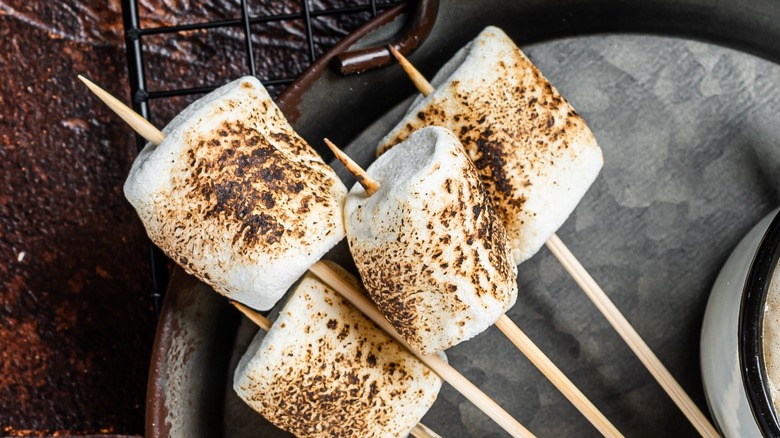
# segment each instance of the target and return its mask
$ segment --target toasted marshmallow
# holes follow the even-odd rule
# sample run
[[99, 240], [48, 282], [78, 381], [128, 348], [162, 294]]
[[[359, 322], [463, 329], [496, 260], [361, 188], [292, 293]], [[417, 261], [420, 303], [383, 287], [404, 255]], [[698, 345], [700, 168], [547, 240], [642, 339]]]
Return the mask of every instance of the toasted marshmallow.
[[517, 294], [516, 273], [505, 230], [493, 208], [472, 163], [454, 134], [443, 128], [429, 127], [413, 133], [409, 138], [378, 158], [367, 170], [368, 175], [380, 184], [379, 190], [369, 197], [359, 184], [352, 188], [345, 204], [347, 237], [351, 252], [364, 283], [374, 302], [408, 343], [423, 354], [437, 352], [477, 335], [491, 325], [515, 302]]
[[449, 128], [458, 136], [478, 170], [509, 235], [514, 261], [518, 264], [534, 255], [566, 220], [597, 176], [603, 164], [603, 156], [592, 133], [583, 120], [502, 30], [489, 26], [474, 40], [461, 50], [442, 69], [452, 73], [444, 78], [434, 78], [435, 92], [413, 104], [408, 113], [380, 143], [377, 153], [382, 153], [423, 126], [436, 125]]
[[405, 437], [420, 420], [434, 402], [441, 387], [442, 380], [414, 356], [339, 295], [310, 274], [306, 274], [292, 293], [268, 334], [258, 334], [239, 363], [234, 376], [234, 389], [245, 402], [275, 425], [299, 437]]
[[270, 308], [305, 271], [344, 236], [342, 208], [347, 189], [333, 171], [291, 127], [258, 80], [251, 76], [230, 83], [196, 101], [175, 118], [164, 130], [165, 138], [158, 146], [147, 144], [135, 161], [124, 187], [125, 195], [139, 215], [151, 240], [187, 271], [210, 285], [219, 292], [251, 307], [263, 310]]

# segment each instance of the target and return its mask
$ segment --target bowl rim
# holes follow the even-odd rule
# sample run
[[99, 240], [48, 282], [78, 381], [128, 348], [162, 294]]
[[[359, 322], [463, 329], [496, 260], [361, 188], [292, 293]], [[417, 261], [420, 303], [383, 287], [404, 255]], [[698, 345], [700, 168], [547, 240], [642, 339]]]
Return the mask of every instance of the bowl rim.
[[[611, 2], [588, 1], [576, 3], [532, 1], [520, 8], [520, 3], [492, 0], [491, 1], [467, 2], [454, 9], [467, 18], [453, 23], [461, 27], [457, 35], [468, 35], [468, 27], [462, 27], [464, 22], [474, 26], [485, 21], [472, 15], [462, 13], [469, 4], [507, 4], [505, 8], [486, 8], [481, 5], [482, 10], [502, 12], [502, 17], [490, 23], [509, 28], [517, 27], [505, 24], [514, 22], [519, 11], [526, 10], [540, 24], [522, 31], [523, 43], [546, 41], [567, 36], [585, 36], [600, 33], [640, 33], [698, 40], [752, 54], [774, 62], [780, 59], [780, 45], [773, 46], [765, 42], [773, 41], [771, 29], [780, 32], [780, 20], [761, 20], [751, 23], [745, 32], [744, 17], [764, 16], [772, 16], [772, 11], [780, 9], [780, 2], [764, 4], [765, 0], [753, 0], [767, 8], [761, 10], [757, 7], [743, 8], [747, 13], [737, 15], [744, 2], [725, 2], [694, 9], [691, 5], [706, 6], [706, 0], [657, 0], [630, 5], [619, 2], [606, 9], [602, 6]], [[366, 106], [366, 99], [393, 95], [372, 105], [377, 110], [367, 111], [365, 118], [371, 118], [375, 112], [384, 111], [398, 104], [400, 93], [388, 93], [386, 88], [369, 95], [365, 99], [356, 97], [355, 93], [335, 96], [335, 91], [329, 95], [328, 105], [340, 108], [339, 111], [317, 111], [316, 102], [322, 101], [306, 95], [311, 86], [321, 83], [329, 87], [337, 82], [335, 74], [324, 66], [318, 71], [308, 70], [277, 99], [277, 104], [298, 129], [307, 125], [308, 120], [293, 122], [303, 114], [318, 114], [312, 130], [319, 129], [320, 124], [330, 123], [330, 119], [319, 114], [345, 114], [357, 107]], [[437, 56], [442, 58], [447, 52], [441, 46], [455, 46], [455, 37], [445, 35], [440, 25], [422, 48], [432, 66]], [[150, 397], [163, 397], [166, 383], [164, 374], [157, 372], [149, 377]], [[365, 77], [353, 76], [348, 87], [362, 92], [362, 84], [368, 82]], [[147, 416], [147, 430], [160, 429], [154, 422], [155, 418], [161, 418], [164, 425], [165, 412], [161, 411], [162, 417]], [[171, 336], [175, 333], [159, 325], [156, 338], [163, 336]], [[170, 300], [171, 304], [164, 307], [164, 312], [178, 313], [177, 302]], [[164, 361], [166, 352], [155, 347], [154, 351], [159, 353], [159, 361]], [[357, 134], [339, 126], [346, 138]], [[449, 17], [446, 6], [443, 2], [440, 14]], [[560, 21], [561, 14], [578, 19]], [[546, 23], [559, 23], [561, 28], [541, 25]], [[506, 14], [506, 8], [518, 8], [511, 14]], [[163, 362], [156, 370], [166, 371]], [[435, 36], [440, 43], [432, 45]], [[343, 40], [341, 44], [348, 45], [350, 40]], [[234, 315], [232, 308], [227, 310], [230, 315]], [[700, 15], [692, 11], [703, 11]], [[701, 23], [712, 23], [709, 27]], [[377, 24], [371, 21], [367, 26]], [[179, 289], [173, 293], [183, 293]]]
[[780, 423], [774, 409], [769, 388], [764, 358], [762, 337], [764, 308], [768, 291], [772, 278], [772, 273], [780, 257], [780, 211], [774, 217], [764, 234], [748, 271], [741, 298], [738, 327], [738, 343], [740, 369], [747, 399], [756, 423], [764, 436], [780, 436]]

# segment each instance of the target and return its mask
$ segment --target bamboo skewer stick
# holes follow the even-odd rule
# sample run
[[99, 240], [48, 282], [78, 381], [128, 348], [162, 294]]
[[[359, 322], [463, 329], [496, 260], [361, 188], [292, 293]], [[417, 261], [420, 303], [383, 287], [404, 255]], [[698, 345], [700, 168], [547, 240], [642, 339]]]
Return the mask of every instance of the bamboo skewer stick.
[[[270, 331], [272, 324], [270, 320], [239, 302], [231, 300], [231, 303], [246, 317], [266, 332]], [[442, 438], [422, 423], [418, 423], [411, 431], [411, 435], [417, 438]]]
[[243, 304], [237, 301], [231, 300], [231, 304], [239, 310], [240, 312], [264, 331], [266, 332], [270, 331], [272, 324], [270, 320]]
[[142, 117], [137, 117], [135, 112], [113, 96], [84, 77], [78, 74], [79, 79], [129, 125], [141, 136], [154, 144], [158, 144], [164, 139], [164, 134], [148, 121]]
[[423, 424], [419, 423], [411, 430], [411, 435], [417, 438], [442, 438], [441, 436]]
[[483, 393], [474, 385], [437, 355], [422, 355], [406, 343], [404, 339], [399, 335], [385, 317], [367, 297], [356, 290], [345, 280], [337, 274], [323, 262], [318, 261], [309, 270], [335, 290], [339, 292], [361, 311], [398, 342], [403, 345], [430, 368], [489, 416], [505, 430], [514, 436], [525, 436], [531, 433], [511, 417], [502, 413], [503, 409]]
[[[495, 325], [537, 368], [591, 423], [603, 435], [609, 437], [622, 437], [621, 433], [611, 423], [590, 401], [531, 340], [511, 319], [504, 314], [497, 321]], [[337, 157], [348, 170], [354, 174], [358, 181], [371, 196], [367, 187], [372, 187], [375, 191], [379, 188], [380, 184], [368, 176], [366, 172], [337, 147], [326, 139], [325, 141]]]
[[606, 294], [564, 244], [557, 235], [553, 235], [545, 244], [548, 248], [577, 283], [649, 371], [701, 435], [705, 437], [719, 437], [718, 433], [712, 425], [680, 385]]
[[[701, 411], [619, 310], [555, 233], [545, 244], [548, 248], [626, 343], [700, 434], [704, 437], [719, 437], [718, 433]], [[433, 92], [434, 88], [414, 66], [401, 54], [391, 46], [387, 46], [422, 95], [427, 96]]]
[[399, 63], [410, 78], [417, 89], [423, 96], [427, 96], [434, 92], [435, 89], [417, 69], [396, 49], [390, 44], [386, 46], [393, 56]]
[[347, 155], [336, 146], [329, 140], [325, 137], [324, 141], [338, 159], [355, 177], [360, 184], [364, 187], [368, 196], [373, 195], [379, 188], [379, 184], [368, 176], [364, 170]]
[[619, 437], [623, 436], [617, 429], [597, 408], [532, 341], [505, 313], [497, 321], [495, 325], [538, 369], [591, 423], [603, 435], [609, 437]]
[[[332, 288], [343, 296], [381, 328], [399, 342], [448, 383], [487, 415], [513, 437], [531, 437], [535, 436], [510, 415], [493, 400], [437, 355], [424, 356], [417, 353], [405, 342], [373, 304], [359, 291], [343, 279], [325, 263], [318, 261], [308, 269]], [[157, 145], [164, 138], [164, 134], [135, 112], [106, 92], [100, 94], [95, 93], [107, 106], [119, 114], [131, 128], [141, 135], [149, 132], [144, 129], [150, 126], [155, 131], [146, 139]], [[82, 81], [90, 84], [96, 88], [100, 88], [85, 78], [78, 76]], [[105, 100], [104, 97], [113, 97]], [[126, 118], [120, 114], [126, 114]]]

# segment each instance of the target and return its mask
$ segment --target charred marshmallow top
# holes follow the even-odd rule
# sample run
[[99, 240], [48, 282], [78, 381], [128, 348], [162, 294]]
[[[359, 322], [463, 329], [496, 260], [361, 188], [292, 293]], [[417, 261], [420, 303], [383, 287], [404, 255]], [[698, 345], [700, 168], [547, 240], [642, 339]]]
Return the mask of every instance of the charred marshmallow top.
[[405, 437], [435, 401], [442, 382], [437, 375], [339, 295], [311, 274], [307, 274], [293, 292], [268, 333], [257, 335], [238, 365], [234, 379], [234, 389], [243, 400], [275, 425], [300, 437], [345, 437], [364, 438]]
[[299, 276], [344, 236], [342, 209], [346, 189], [334, 172], [292, 128], [256, 78], [246, 77], [225, 85], [195, 102], [181, 113], [164, 129], [165, 139], [157, 146], [148, 144], [136, 159], [124, 187], [126, 196], [140, 216], [151, 239], [176, 262], [221, 293], [254, 308], [264, 310], [273, 306]]
[[433, 82], [436, 88], [434, 93], [412, 105], [408, 113], [382, 141], [377, 151], [381, 153], [404, 139], [421, 127], [433, 125], [447, 127], [457, 135], [473, 161], [508, 233], [514, 258], [517, 264], [531, 257], [567, 219], [598, 174], [603, 164], [602, 154], [592, 133], [578, 114], [502, 30], [489, 26], [444, 66]]
[[368, 175], [380, 184], [379, 190], [369, 197], [359, 184], [351, 190], [345, 205], [347, 236], [352, 254], [365, 285], [374, 301], [387, 318], [410, 345], [425, 355], [440, 351], [478, 334], [494, 323], [515, 301], [517, 293], [516, 268], [512, 260], [505, 229], [495, 212], [472, 163], [456, 137], [445, 128], [431, 127], [418, 131], [377, 159], [367, 170]]

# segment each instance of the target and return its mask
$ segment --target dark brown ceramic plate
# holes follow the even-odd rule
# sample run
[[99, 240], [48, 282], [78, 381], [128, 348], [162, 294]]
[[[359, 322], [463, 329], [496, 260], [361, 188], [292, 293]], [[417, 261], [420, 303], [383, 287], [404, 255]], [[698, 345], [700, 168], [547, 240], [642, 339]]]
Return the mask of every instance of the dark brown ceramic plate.
[[[460, 47], [487, 25], [498, 25], [516, 40], [550, 80], [587, 120], [604, 150], [606, 164], [600, 176], [559, 234], [698, 404], [706, 411], [698, 364], [699, 331], [708, 293], [720, 266], [741, 236], [777, 204], [777, 184], [780, 179], [780, 123], [776, 123], [780, 100], [780, 68], [773, 62], [780, 59], [780, 3], [769, 1], [648, 0], [641, 2], [599, 0], [457, 1], [442, 1], [432, 34], [410, 58], [429, 77]], [[178, 271], [170, 286], [159, 327], [149, 388], [147, 436], [284, 436], [246, 408], [231, 391], [232, 368], [255, 329], [235, 313], [222, 297]], [[693, 428], [545, 249], [519, 268], [520, 298], [508, 313], [626, 436], [695, 436]], [[280, 97], [279, 103], [301, 134], [319, 148], [325, 135], [341, 145], [362, 164], [370, 163], [377, 139], [397, 120], [406, 100], [415, 93], [399, 68], [389, 67], [346, 78], [326, 68], [327, 58], [308, 71]], [[505, 340], [492, 328], [475, 339], [447, 351], [452, 364], [538, 436], [597, 436], [595, 429]], [[498, 427], [447, 386], [424, 421], [445, 437], [504, 436]], [[359, 45], [382, 39], [402, 26], [404, 21], [385, 17], [351, 38]], [[349, 261], [342, 246], [330, 256]]]

